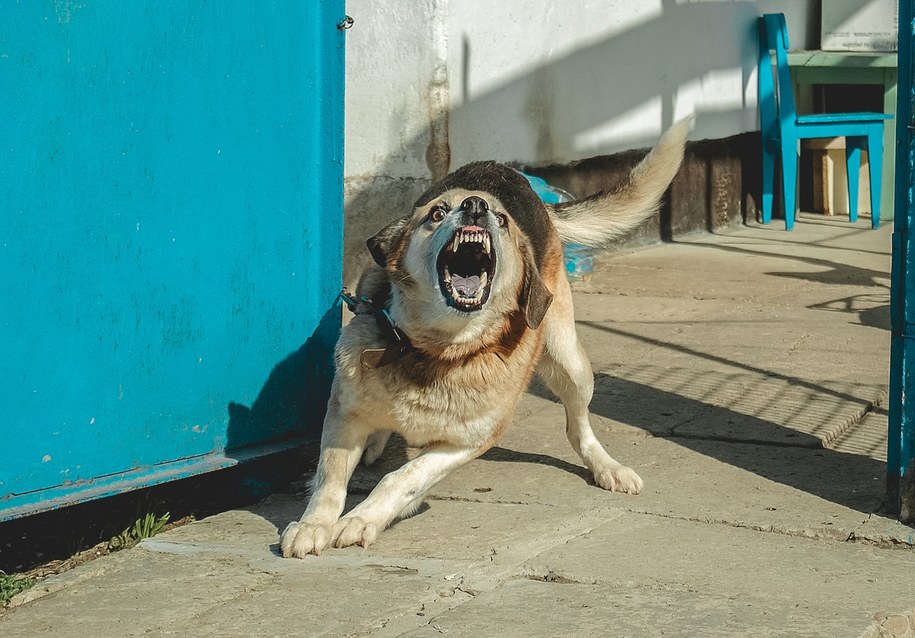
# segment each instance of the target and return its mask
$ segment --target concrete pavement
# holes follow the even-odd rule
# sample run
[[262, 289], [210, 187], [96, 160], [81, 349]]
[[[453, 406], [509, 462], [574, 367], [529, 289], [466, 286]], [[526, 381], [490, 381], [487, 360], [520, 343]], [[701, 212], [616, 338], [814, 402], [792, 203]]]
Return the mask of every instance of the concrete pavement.
[[[279, 558], [277, 532], [304, 510], [304, 494], [277, 494], [250, 508], [226, 512], [164, 534], [45, 581], [17, 598], [15, 607], [0, 615], [0, 636], [439, 636], [915, 636], [915, 530], [879, 514], [884, 499], [891, 228], [876, 231], [833, 217], [802, 216], [794, 232], [756, 226], [599, 259], [593, 280], [577, 286], [575, 314], [598, 381], [592, 407], [596, 433], [616, 458], [637, 468], [647, 485], [640, 496], [609, 494], [594, 486], [563, 436], [564, 410], [535, 382], [501, 444], [436, 487], [417, 516], [393, 525], [372, 548], [336, 550], [304, 561]], [[352, 505], [411, 451], [395, 444], [375, 468], [360, 468], [352, 483]]]

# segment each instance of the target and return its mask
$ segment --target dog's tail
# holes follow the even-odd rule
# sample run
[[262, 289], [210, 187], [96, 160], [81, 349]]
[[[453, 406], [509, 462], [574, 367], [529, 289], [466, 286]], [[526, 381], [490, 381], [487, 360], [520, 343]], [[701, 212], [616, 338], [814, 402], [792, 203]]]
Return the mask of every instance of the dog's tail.
[[601, 246], [629, 232], [646, 219], [657, 213], [663, 196], [680, 167], [684, 153], [685, 140], [694, 123], [694, 117], [690, 116], [676, 123], [663, 135], [658, 143], [630, 173], [625, 181], [611, 190], [603, 191], [581, 200], [546, 206], [563, 244], [576, 243], [588, 246]]

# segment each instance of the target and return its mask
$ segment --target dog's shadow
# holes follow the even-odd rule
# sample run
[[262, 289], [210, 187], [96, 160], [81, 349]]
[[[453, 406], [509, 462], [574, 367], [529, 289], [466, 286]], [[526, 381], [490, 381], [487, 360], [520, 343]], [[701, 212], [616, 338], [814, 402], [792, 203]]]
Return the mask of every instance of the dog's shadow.
[[[381, 457], [371, 466], [359, 465], [354, 473], [349, 485], [348, 493], [351, 497], [355, 495], [367, 496], [386, 474], [396, 470], [419, 454], [420, 449], [408, 447], [403, 438], [393, 434]], [[505, 463], [527, 463], [553, 467], [578, 477], [587, 483], [594, 485], [593, 475], [584, 467], [547, 454], [518, 451], [505, 447], [495, 446], [480, 456], [478, 460]]]
[[497, 446], [492, 448], [479, 458], [490, 461], [534, 464], [553, 467], [578, 477], [590, 485], [596, 485], [592, 473], [584, 467], [546, 454], [525, 452]]

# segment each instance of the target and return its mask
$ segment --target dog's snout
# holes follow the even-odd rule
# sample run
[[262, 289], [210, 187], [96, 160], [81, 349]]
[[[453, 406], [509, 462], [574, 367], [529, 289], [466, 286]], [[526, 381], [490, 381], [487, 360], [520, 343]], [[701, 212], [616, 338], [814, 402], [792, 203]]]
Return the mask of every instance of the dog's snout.
[[482, 198], [477, 196], [470, 196], [465, 199], [462, 204], [462, 209], [466, 218], [470, 218], [471, 223], [479, 225], [478, 223], [489, 211], [488, 203]]

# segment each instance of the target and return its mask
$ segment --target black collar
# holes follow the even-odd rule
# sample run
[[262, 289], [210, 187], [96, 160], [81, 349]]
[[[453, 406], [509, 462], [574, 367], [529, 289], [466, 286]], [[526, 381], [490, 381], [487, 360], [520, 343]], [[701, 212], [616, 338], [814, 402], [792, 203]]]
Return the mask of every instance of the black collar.
[[363, 350], [360, 360], [363, 367], [372, 369], [383, 367], [400, 359], [413, 347], [407, 335], [394, 323], [387, 306], [377, 306], [371, 298], [363, 296], [357, 299], [344, 288], [340, 296], [351, 312], [357, 315], [370, 314], [374, 316], [380, 331], [384, 337], [391, 344], [384, 348], [372, 348]]

